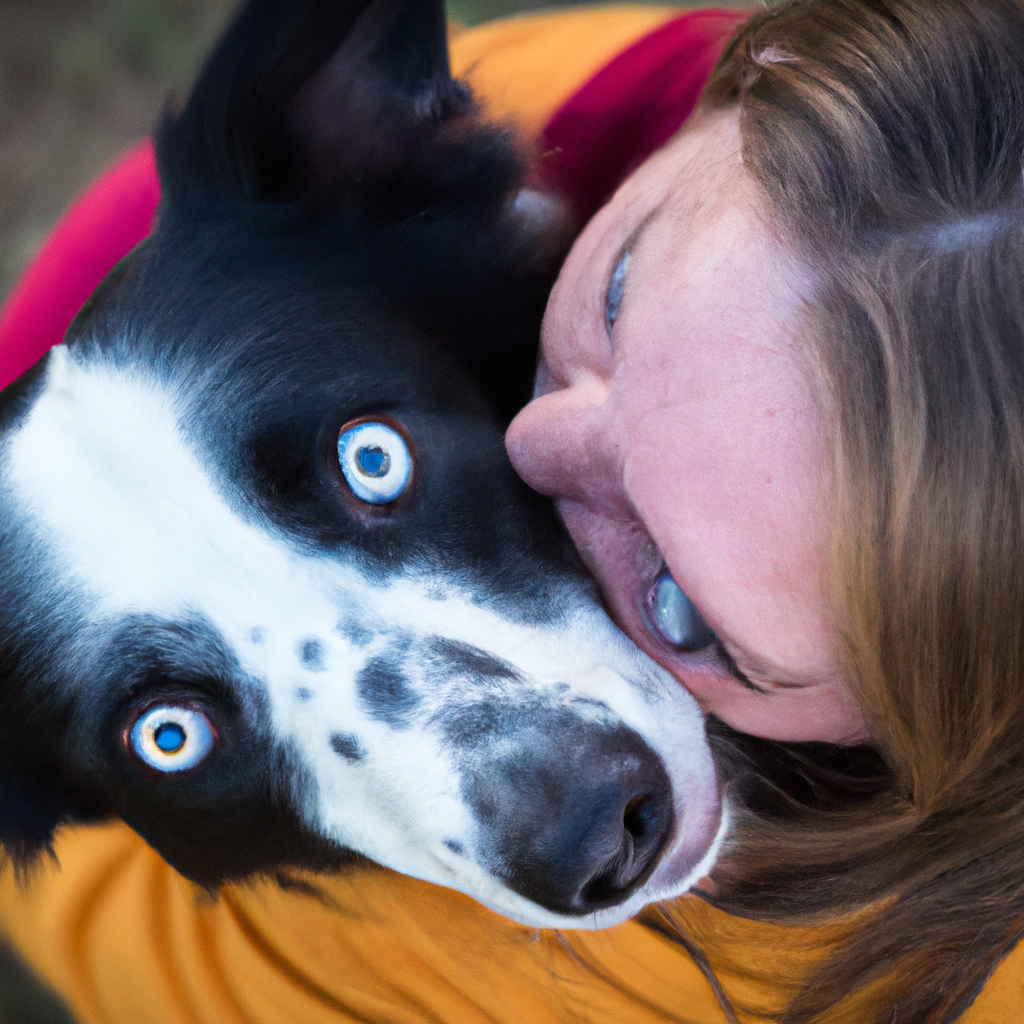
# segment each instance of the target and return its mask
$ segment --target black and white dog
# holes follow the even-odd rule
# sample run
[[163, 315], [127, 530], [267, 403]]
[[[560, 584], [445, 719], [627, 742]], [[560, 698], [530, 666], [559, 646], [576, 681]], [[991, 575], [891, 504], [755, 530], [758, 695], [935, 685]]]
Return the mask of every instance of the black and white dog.
[[502, 450], [501, 422], [525, 393], [540, 314], [565, 241], [550, 202], [522, 187], [524, 165], [506, 132], [479, 119], [466, 89], [450, 78], [441, 0], [250, 0], [227, 32], [182, 111], [167, 116], [156, 135], [163, 199], [155, 232], [114, 270], [58, 347], [0, 398], [0, 842], [18, 859], [44, 848], [60, 823], [119, 814], [184, 874], [206, 886], [290, 864], [332, 869], [357, 855], [470, 894], [498, 911], [535, 926], [604, 926], [688, 888], [712, 863], [726, 819], [698, 708], [676, 682], [631, 647], [607, 619], [549, 507], [518, 482]]

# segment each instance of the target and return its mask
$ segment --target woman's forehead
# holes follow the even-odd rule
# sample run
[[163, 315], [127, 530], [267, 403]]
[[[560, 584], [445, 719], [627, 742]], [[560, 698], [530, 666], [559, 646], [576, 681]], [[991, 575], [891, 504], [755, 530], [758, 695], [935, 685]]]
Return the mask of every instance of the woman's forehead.
[[739, 193], [756, 191], [756, 186], [744, 169], [738, 107], [695, 112], [678, 132], [625, 182], [621, 191], [627, 200], [661, 206], [670, 215], [685, 217], [700, 209], [731, 201]]

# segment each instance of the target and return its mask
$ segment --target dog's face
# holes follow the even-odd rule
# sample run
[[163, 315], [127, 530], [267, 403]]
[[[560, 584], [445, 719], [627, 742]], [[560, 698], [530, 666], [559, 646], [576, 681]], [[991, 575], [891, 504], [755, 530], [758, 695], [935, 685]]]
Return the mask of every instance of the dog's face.
[[610, 624], [549, 507], [518, 482], [503, 453], [500, 417], [522, 393], [525, 363], [564, 240], [545, 200], [521, 189], [522, 166], [503, 133], [477, 121], [467, 94], [448, 77], [442, 9], [427, 0], [253, 0], [230, 29], [183, 111], [164, 122], [157, 139], [164, 198], [157, 229], [109, 278], [59, 346], [0, 400], [0, 759], [0, 839], [17, 855], [44, 844], [62, 819], [120, 814], [181, 871], [205, 885], [291, 864], [333, 868], [355, 854], [470, 894], [503, 913], [533, 925], [603, 926], [686, 888], [708, 868], [724, 824], [715, 776], [696, 705], [671, 678], [635, 651]]

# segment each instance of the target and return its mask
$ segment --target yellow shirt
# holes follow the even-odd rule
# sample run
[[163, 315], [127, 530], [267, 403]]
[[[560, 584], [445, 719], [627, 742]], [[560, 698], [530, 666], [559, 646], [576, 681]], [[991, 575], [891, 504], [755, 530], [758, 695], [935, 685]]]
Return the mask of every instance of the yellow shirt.
[[[341, 876], [294, 875], [291, 887], [267, 881], [226, 886], [215, 900], [182, 879], [134, 833], [120, 823], [61, 831], [56, 844], [57, 862], [44, 861], [26, 884], [18, 885], [9, 867], [0, 874], [0, 923], [26, 961], [59, 993], [83, 1024], [552, 1024], [577, 1021], [587, 1024], [725, 1024], [726, 1019], [711, 985], [686, 950], [635, 921], [601, 932], [540, 932], [509, 923], [462, 895], [380, 869], [358, 869]], [[467, 76], [494, 115], [516, 119], [529, 138], [537, 136], [555, 109], [616, 54], [677, 12], [665, 7], [614, 7], [507, 20], [462, 33], [453, 40], [453, 69]], [[827, 947], [853, 925], [823, 929], [789, 928], [746, 921], [714, 910], [693, 897], [673, 906], [744, 1023], [780, 1011]], [[1024, 1019], [1024, 949], [1017, 949], [998, 968], [961, 1024], [1010, 1024]], [[856, 1024], [858, 1009], [853, 1004], [837, 1011], [833, 1020]]]

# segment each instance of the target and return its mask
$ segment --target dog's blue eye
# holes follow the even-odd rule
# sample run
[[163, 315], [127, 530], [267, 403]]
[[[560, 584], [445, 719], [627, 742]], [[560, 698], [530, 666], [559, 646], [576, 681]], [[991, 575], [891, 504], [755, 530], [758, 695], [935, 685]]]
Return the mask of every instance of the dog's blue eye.
[[369, 477], [378, 478], [386, 476], [390, 468], [391, 460], [389, 454], [379, 447], [367, 447], [357, 448], [357, 461], [359, 470], [361, 474]]
[[215, 738], [213, 727], [205, 715], [193, 709], [173, 705], [151, 708], [136, 721], [128, 735], [132, 752], [149, 766], [164, 772], [176, 772], [188, 770], [206, 758], [214, 746]]
[[619, 313], [624, 293], [626, 273], [631, 255], [627, 251], [620, 259], [613, 270], [606, 297], [606, 330], [610, 335]]
[[341, 469], [347, 484], [358, 499], [371, 504], [384, 504], [394, 501], [406, 491], [412, 477], [413, 461], [409, 446], [399, 431], [380, 421], [364, 421], [342, 429], [338, 442], [338, 453]]
[[693, 652], [704, 649], [716, 641], [716, 636], [687, 596], [681, 589], [670, 574], [665, 572], [654, 582], [649, 595], [650, 612], [654, 625], [663, 639], [684, 652]]
[[187, 741], [187, 733], [181, 725], [176, 723], [164, 723], [155, 730], [153, 735], [156, 745], [164, 754], [171, 754], [178, 753], [184, 746]]

